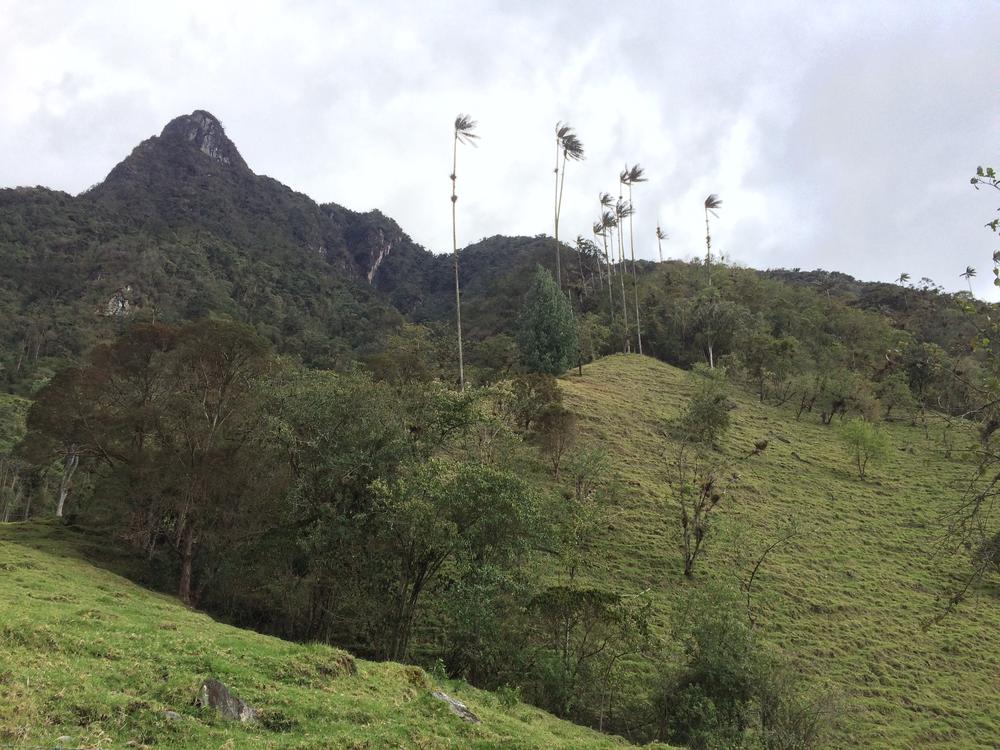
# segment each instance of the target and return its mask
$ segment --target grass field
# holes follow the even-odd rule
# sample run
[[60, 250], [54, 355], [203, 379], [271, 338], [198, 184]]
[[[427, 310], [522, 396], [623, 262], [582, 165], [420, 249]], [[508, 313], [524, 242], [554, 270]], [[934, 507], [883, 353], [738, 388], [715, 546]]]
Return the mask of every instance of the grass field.
[[788, 656], [816, 684], [837, 693], [842, 710], [836, 747], [891, 748], [997, 748], [1000, 738], [1000, 591], [986, 591], [941, 624], [924, 633], [920, 623], [935, 611], [935, 598], [964, 561], [936, 553], [941, 515], [958, 497], [958, 486], [972, 474], [971, 464], [946, 458], [935, 431], [893, 422], [891, 456], [861, 481], [838, 438], [836, 421], [828, 428], [810, 414], [796, 422], [794, 410], [762, 405], [750, 394], [734, 394], [733, 426], [721, 446], [720, 457], [731, 461], [747, 454], [758, 437], [770, 440], [763, 455], [741, 465], [741, 489], [725, 499], [716, 516], [718, 522], [693, 582], [683, 579], [677, 516], [665, 484], [669, 461], [678, 447], [662, 434], [663, 425], [680, 414], [695, 386], [695, 376], [649, 358], [618, 355], [600, 360], [562, 378], [566, 404], [579, 415], [583, 443], [605, 449], [626, 488], [589, 565], [587, 573], [616, 590], [650, 590], [662, 613], [700, 579], [736, 580], [741, 567], [737, 547], [753, 554], [796, 519], [803, 533], [768, 557], [755, 585], [762, 636]]
[[[106, 554], [90, 549], [88, 538], [52, 522], [0, 525], [0, 746], [109, 748], [352, 748], [370, 750], [381, 748], [497, 748], [621, 748], [624, 743], [557, 719], [523, 703], [508, 707], [495, 696], [455, 682], [435, 680], [418, 668], [389, 663], [366, 663], [327, 646], [298, 645], [220, 624], [179, 604], [174, 598], [153, 593], [87, 561], [94, 555], [105, 561]], [[254, 726], [234, 724], [192, 704], [201, 681], [215, 676], [263, 714]], [[463, 722], [430, 693], [437, 688], [462, 701], [483, 720], [480, 725]], [[165, 710], [179, 712], [180, 720], [167, 720]]]

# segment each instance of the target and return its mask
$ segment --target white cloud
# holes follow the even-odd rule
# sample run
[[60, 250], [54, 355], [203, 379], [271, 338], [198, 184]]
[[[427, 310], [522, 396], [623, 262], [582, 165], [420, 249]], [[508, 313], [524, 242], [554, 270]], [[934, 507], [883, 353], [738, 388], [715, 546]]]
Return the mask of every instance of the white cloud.
[[703, 199], [710, 191], [722, 194], [724, 207], [713, 230], [713, 244], [747, 265], [825, 267], [868, 278], [893, 279], [902, 270], [962, 289], [957, 273], [967, 264], [982, 266], [976, 292], [993, 295], [986, 267], [994, 245], [982, 226], [996, 207], [966, 184], [976, 163], [1000, 163], [1000, 68], [993, 63], [1000, 36], [1000, 5], [923, 3], [739, 4], [469, 2], [465, 3], [185, 2], [0, 3], [0, 136], [9, 147], [0, 152], [0, 179], [7, 184], [46, 184], [76, 193], [102, 178], [132, 147], [177, 115], [204, 107], [220, 117], [251, 166], [319, 199], [392, 214], [416, 240], [439, 252], [449, 247], [450, 126], [455, 114], [466, 111], [480, 121], [481, 146], [459, 154], [460, 237], [463, 244], [487, 235], [551, 233], [553, 130], [556, 120], [570, 121], [583, 139], [588, 159], [569, 166], [562, 236], [589, 235], [599, 190], [617, 191], [617, 173], [625, 163], [642, 163], [651, 179], [635, 192], [637, 249], [645, 258], [657, 257], [653, 230], [658, 216], [671, 237], [664, 251], [683, 258], [703, 252]]

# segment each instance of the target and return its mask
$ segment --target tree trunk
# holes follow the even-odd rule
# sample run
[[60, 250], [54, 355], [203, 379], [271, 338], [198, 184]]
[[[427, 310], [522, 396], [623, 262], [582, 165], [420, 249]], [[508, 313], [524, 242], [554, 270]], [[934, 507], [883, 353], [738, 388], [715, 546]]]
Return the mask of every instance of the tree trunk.
[[[637, 335], [638, 353], [643, 355], [640, 314], [638, 297], [637, 276], [637, 272], [634, 251], [634, 243], [633, 220], [631, 212], [629, 218], [630, 244], [630, 252], [632, 267], [636, 319]], [[629, 185], [629, 204], [630, 208], [634, 206], [632, 199], [632, 187], [630, 180]]]
[[464, 366], [461, 317], [461, 304], [459, 274], [459, 257], [457, 245], [457, 221], [456, 212], [457, 194], [456, 190], [457, 172], [457, 154], [458, 134], [456, 130], [453, 146], [453, 170], [451, 175], [452, 187], [451, 201], [452, 205], [453, 241], [454, 271], [456, 306], [456, 316], [458, 343], [459, 371], [460, 379], [460, 390], [464, 392]]
[[178, 595], [182, 602], [190, 606], [193, 605], [192, 592], [193, 564], [195, 545], [195, 530], [194, 525], [189, 519], [185, 524], [181, 539], [181, 571], [179, 584]]
[[79, 464], [79, 456], [76, 446], [71, 447], [64, 460], [63, 473], [60, 483], [56, 512], [57, 517], [62, 518], [64, 514], [65, 503], [67, 499], [71, 485], [72, 478]]

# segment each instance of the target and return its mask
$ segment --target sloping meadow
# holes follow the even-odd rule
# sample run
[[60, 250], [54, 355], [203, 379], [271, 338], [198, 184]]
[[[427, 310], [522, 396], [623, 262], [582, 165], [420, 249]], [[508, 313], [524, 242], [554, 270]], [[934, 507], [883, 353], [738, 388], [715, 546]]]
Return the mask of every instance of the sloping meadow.
[[[751, 586], [753, 614], [762, 637], [807, 676], [815, 691], [829, 693], [837, 707], [837, 747], [996, 747], [1000, 722], [1000, 591], [984, 590], [929, 630], [922, 625], [940, 611], [942, 593], [967, 571], [968, 560], [942, 549], [943, 519], [976, 469], [958, 449], [973, 437], [931, 418], [926, 425], [900, 421], [889, 422], [890, 455], [862, 480], [839, 436], [839, 418], [828, 427], [807, 412], [797, 421], [794, 409], [761, 404], [754, 396], [732, 388], [732, 425], [712, 458], [739, 473], [741, 479], [713, 512], [713, 524], [692, 580], [683, 576], [678, 508], [667, 483], [680, 446], [670, 426], [681, 414], [700, 377], [644, 357], [616, 355], [584, 367], [582, 377], [573, 372], [561, 380], [566, 405], [578, 415], [581, 447], [603, 449], [624, 487], [582, 574], [618, 591], [647, 591], [656, 604], [661, 633], [668, 634], [670, 612], [691, 589], [712, 582], [739, 588], [768, 544], [793, 534], [766, 556]], [[759, 455], [750, 456], [759, 440], [769, 443]]]

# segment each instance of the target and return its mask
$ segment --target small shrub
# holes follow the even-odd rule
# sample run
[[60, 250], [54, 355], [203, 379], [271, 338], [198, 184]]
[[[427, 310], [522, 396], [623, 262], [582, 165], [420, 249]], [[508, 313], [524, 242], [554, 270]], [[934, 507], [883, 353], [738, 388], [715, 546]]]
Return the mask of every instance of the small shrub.
[[728, 395], [728, 388], [722, 368], [712, 371], [701, 368], [702, 378], [680, 421], [680, 428], [685, 437], [692, 442], [708, 445], [714, 445], [724, 436], [730, 425], [730, 414], [731, 405]]
[[859, 418], [855, 418], [844, 425], [841, 432], [841, 437], [848, 450], [861, 478], [865, 478], [867, 469], [870, 463], [879, 463], [887, 457], [889, 449], [889, 438], [879, 426]]

